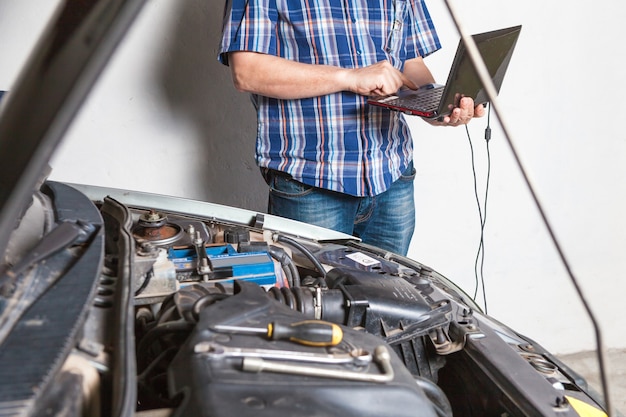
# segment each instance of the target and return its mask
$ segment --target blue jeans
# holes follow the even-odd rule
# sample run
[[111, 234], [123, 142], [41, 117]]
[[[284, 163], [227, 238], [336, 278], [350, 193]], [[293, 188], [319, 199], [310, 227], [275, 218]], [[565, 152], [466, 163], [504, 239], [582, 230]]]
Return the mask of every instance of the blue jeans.
[[415, 225], [414, 182], [415, 172], [412, 162], [401, 177], [384, 193], [371, 197], [358, 197], [318, 188], [295, 181], [287, 174], [272, 170], [262, 169], [264, 177], [270, 188], [269, 193], [268, 213], [335, 230], [359, 237], [365, 243], [406, 256]]

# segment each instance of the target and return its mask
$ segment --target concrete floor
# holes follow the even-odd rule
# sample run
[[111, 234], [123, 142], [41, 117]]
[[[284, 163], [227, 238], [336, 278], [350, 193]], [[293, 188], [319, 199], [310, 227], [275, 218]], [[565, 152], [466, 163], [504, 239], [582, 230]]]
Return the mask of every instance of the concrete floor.
[[[626, 412], [626, 349], [621, 350], [609, 350], [607, 353], [607, 363], [609, 378], [610, 397], [613, 403], [615, 410], [621, 412], [622, 414]], [[558, 356], [562, 361], [585, 378], [590, 386], [601, 392], [601, 387], [597, 362], [597, 355], [593, 352], [584, 352], [580, 353]]]

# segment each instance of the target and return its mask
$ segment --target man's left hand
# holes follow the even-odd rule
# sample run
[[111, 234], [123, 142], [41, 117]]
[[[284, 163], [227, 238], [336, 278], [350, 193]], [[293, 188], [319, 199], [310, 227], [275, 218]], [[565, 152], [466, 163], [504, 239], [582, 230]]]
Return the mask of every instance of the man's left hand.
[[459, 107], [454, 108], [450, 114], [442, 118], [432, 119], [424, 119], [429, 123], [436, 126], [458, 126], [467, 124], [475, 117], [482, 117], [485, 113], [485, 107], [481, 104], [475, 106], [472, 98], [468, 97], [463, 97], [459, 102]]

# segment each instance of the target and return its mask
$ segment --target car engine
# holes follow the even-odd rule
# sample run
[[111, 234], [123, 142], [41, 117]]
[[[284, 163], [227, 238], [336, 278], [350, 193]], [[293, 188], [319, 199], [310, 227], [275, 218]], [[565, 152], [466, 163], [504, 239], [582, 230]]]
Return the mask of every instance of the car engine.
[[[10, 261], [13, 269], [3, 275], [1, 320], [13, 330], [0, 335], [0, 415], [264, 416], [480, 416], [577, 415], [572, 405], [576, 401], [595, 403], [587, 394], [585, 381], [534, 342], [481, 313], [480, 308], [451, 282], [427, 266], [352, 240], [319, 241], [264, 227], [265, 215], [257, 214], [249, 224], [204, 214], [178, 212], [176, 199], [169, 207], [142, 207], [120, 202], [128, 194], [93, 200], [69, 185], [47, 182], [31, 208], [24, 218], [41, 228], [37, 249]], [[310, 329], [294, 336], [292, 329]], [[7, 314], [14, 305], [19, 313]]]

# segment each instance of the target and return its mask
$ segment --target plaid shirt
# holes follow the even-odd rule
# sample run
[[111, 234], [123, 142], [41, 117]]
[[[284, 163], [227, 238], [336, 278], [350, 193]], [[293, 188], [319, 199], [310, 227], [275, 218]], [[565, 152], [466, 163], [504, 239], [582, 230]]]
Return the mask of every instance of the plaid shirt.
[[[318, 97], [295, 100], [280, 100], [257, 95], [252, 96], [258, 119], [256, 158], [259, 166], [286, 172], [295, 179], [309, 185], [358, 196], [371, 196], [385, 191], [401, 174], [412, 159], [413, 147], [409, 129], [401, 114], [365, 104], [367, 98], [347, 91]], [[269, 54], [304, 63], [329, 65], [351, 68], [364, 67], [386, 59], [401, 71], [407, 59], [426, 56], [440, 48], [439, 40], [423, 0], [232, 0], [232, 7], [226, 9], [223, 34], [219, 57], [222, 63], [227, 64], [227, 51], [251, 51]]]

